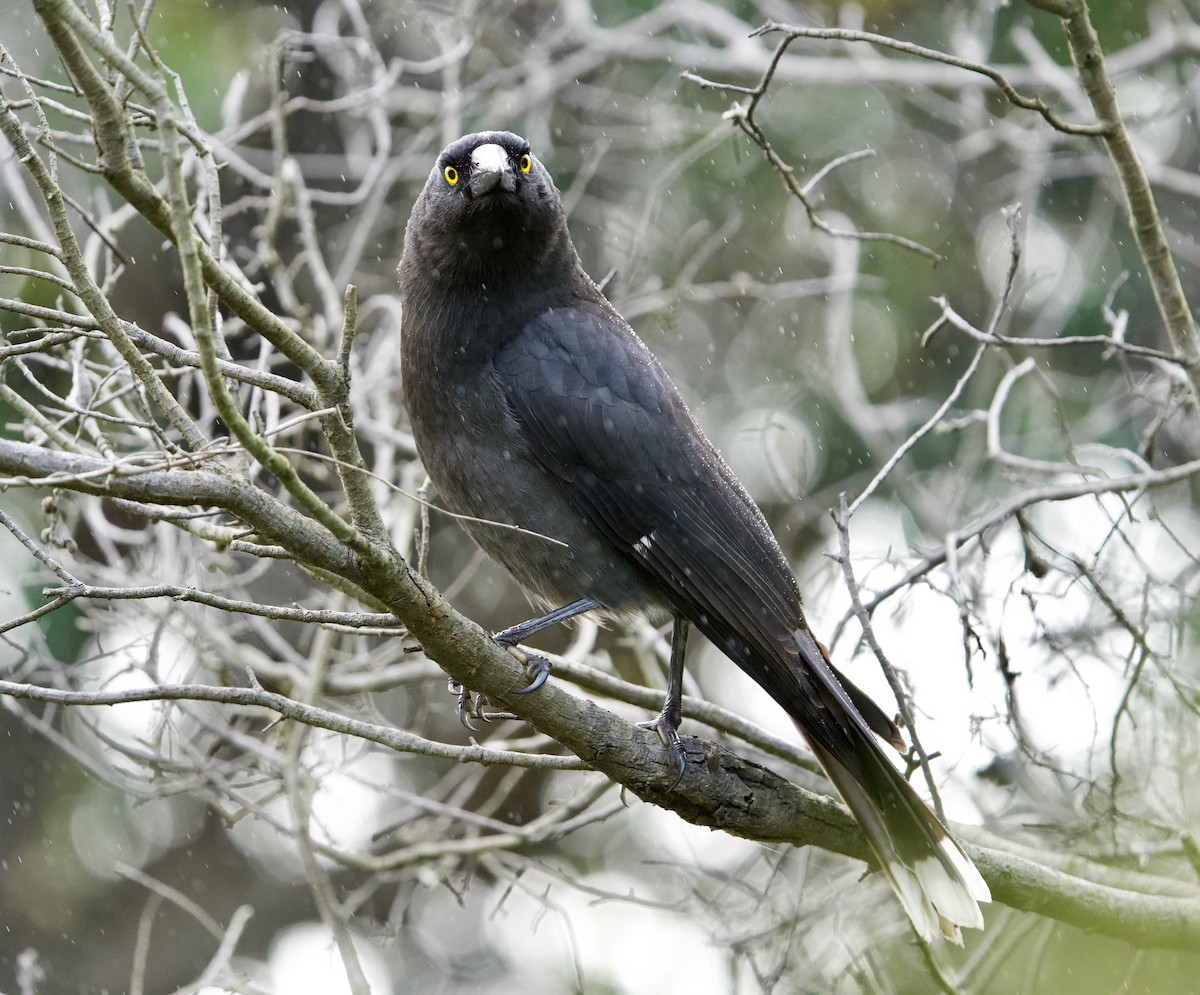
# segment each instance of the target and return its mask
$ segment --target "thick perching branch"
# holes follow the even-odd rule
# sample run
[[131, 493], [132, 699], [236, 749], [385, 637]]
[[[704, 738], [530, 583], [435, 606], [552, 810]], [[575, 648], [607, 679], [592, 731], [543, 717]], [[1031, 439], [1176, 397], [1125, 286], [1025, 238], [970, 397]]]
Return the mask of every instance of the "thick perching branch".
[[[578, 752], [585, 763], [695, 823], [764, 842], [812, 845], [864, 860], [867, 846], [849, 815], [837, 802], [806, 791], [723, 749], [708, 747], [704, 754], [690, 747], [692, 759], [684, 784], [674, 793], [663, 790], [671, 775], [661, 763], [653, 733], [635, 728], [588, 702], [555, 689], [543, 698], [506, 697], [505, 704], [528, 713], [521, 716]], [[1043, 867], [1031, 859], [997, 849], [967, 845], [972, 858], [987, 879], [997, 901], [1086, 929], [1114, 936], [1139, 946], [1200, 952], [1200, 896], [1187, 898], [1143, 893], [1087, 880], [1087, 866], [1078, 866], [1074, 875]], [[251, 705], [275, 711], [291, 720], [368, 739], [406, 752], [453, 757], [464, 762], [529, 765], [571, 770], [577, 763], [563, 758], [509, 755], [484, 749], [417, 743], [392, 728], [375, 727], [259, 689], [161, 685], [125, 692], [66, 692], [0, 681], [0, 695], [65, 705], [96, 706], [138, 701], [200, 700]], [[430, 636], [431, 652], [453, 673], [469, 674], [473, 684], [501, 696], [500, 688], [519, 686], [521, 677], [511, 659], [465, 618], [447, 615]], [[476, 658], [463, 668], [456, 657], [474, 648], [493, 659]], [[509, 681], [489, 679], [491, 667], [508, 670]]]
[[[184, 760], [142, 742], [125, 750], [139, 799], [188, 789], [231, 822], [248, 816], [277, 829], [306, 854], [306, 875], [344, 949], [363, 896], [415, 865], [456, 891], [466, 867], [527, 885], [525, 854], [621, 809], [587, 767], [692, 822], [767, 843], [807, 843], [861, 860], [864, 844], [841, 806], [756, 765], [760, 756], [804, 785], [817, 782], [802, 747], [689, 694], [689, 777], [672, 793], [657, 740], [630, 722], [657, 708], [662, 695], [588, 664], [555, 658], [556, 679], [535, 696], [513, 697], [523, 673], [424, 579], [427, 548], [437, 577], [440, 546], [411, 538], [436, 503], [403, 500], [422, 480], [385, 359], [395, 350], [391, 274], [358, 273], [374, 244], [388, 245], [408, 203], [389, 184], [420, 180], [435, 138], [460, 123], [437, 103], [442, 88], [500, 125], [513, 105], [565, 94], [590, 116], [599, 86], [588, 74], [614, 57], [645, 65], [651, 49], [627, 42], [630, 25], [598, 27], [565, 8], [569, 29], [594, 32], [538, 66], [509, 67], [502, 98], [472, 75], [470, 38], [425, 61], [383, 58], [360, 11], [343, 24], [352, 40], [299, 35], [276, 50], [271, 106], [244, 122], [232, 93], [220, 135], [205, 136], [145, 36], [122, 42], [110, 8], [95, 22], [73, 0], [38, 0], [37, 7], [78, 90], [28, 76], [7, 60], [6, 132], [44, 204], [30, 234], [1, 236], [25, 261], [0, 268], [6, 281], [38, 280], [61, 298], [6, 296], [0, 391], [20, 421], [25, 441], [0, 440], [0, 489], [46, 494], [44, 535], [0, 512], [38, 572], [45, 599], [0, 621], [0, 652], [66, 612], [81, 612], [110, 645], [152, 627], [144, 660], [111, 654], [115, 666], [146, 673], [145, 687], [106, 687], [111, 672], [57, 665], [29, 650], [0, 685], [7, 712], [101, 780], [124, 778], [58, 730], [64, 713], [88, 729], [106, 712], [161, 702], [164, 727], [203, 730]], [[1036, 519], [1070, 501], [1110, 514], [1097, 558], [1159, 521], [1200, 472], [1179, 425], [1193, 354], [1126, 341], [1137, 328], [1106, 303], [1103, 336], [1033, 326], [1010, 275], [1001, 306], [986, 320], [973, 318], [966, 289], [943, 284], [902, 336], [961, 359], [936, 386], [882, 402], [822, 390], [821, 353], [780, 352], [777, 367], [812, 371], [813, 425], [840, 419], [865, 433], [839, 439], [862, 473], [811, 495], [812, 510], [842, 490], [860, 497], [844, 510], [841, 559], [856, 618], [903, 688], [906, 650], [879, 623], [901, 603], [936, 591], [960, 612], [968, 671], [996, 658], [1018, 696], [1038, 664], [987, 629], [990, 592], [974, 586], [1018, 532], [1028, 555], [1007, 603], [1060, 597], [1039, 575], [1058, 572], [1090, 591], [1150, 668], [1170, 665], [1157, 633], [1159, 589], [1184, 601], [1195, 585], [1185, 569], [1164, 581], [1143, 565], [1141, 602]], [[771, 254], [769, 271], [699, 276], [733, 250], [749, 209], [682, 240], [680, 274], [628, 289], [648, 323], [695, 315], [718, 347], [733, 327], [772, 314], [753, 354], [797, 325], [796, 347], [812, 335], [812, 308], [891, 297], [891, 278], [858, 272], [862, 240], [905, 242], [828, 223], [812, 192], [893, 153], [883, 148], [835, 154], [801, 181], [778, 156], [770, 159], [815, 225], [812, 279], [773, 281], [797, 248]], [[1121, 867], [1151, 844], [1125, 824], [1104, 850], [1079, 829], [1077, 853], [1105, 853], [1105, 865], [1016, 838], [1012, 814], [989, 806], [994, 833], [963, 832], [998, 901], [1141, 946], [1197, 951], [1200, 892], [1162, 869], [1185, 846], [1167, 824], [1156, 839], [1170, 856], [1137, 875]], [[862, 72], [955, 127], [945, 109], [994, 85], [1020, 113], [954, 136], [981, 163], [1029, 138], [1076, 145], [1113, 135], [1098, 105], [1096, 123], [1068, 124], [1057, 104], [1087, 109], [1062, 69], [1040, 75], [1036, 65], [997, 66], [846, 28], [792, 29], [795, 39], [872, 43], [911, 58], [878, 57]], [[771, 56], [734, 18], [700, 4], [667, 5], [637, 23], [678, 31], [655, 42], [673, 61], [759, 81], [756, 86], [719, 85], [749, 99], [728, 116], [769, 153], [775, 150], [754, 111], [787, 79], [854, 80], [841, 55], [800, 55], [790, 36]], [[412, 804], [434, 828], [410, 821], [354, 850], [323, 839], [315, 801], [320, 736], [335, 737], [342, 755], [365, 750], [444, 771], [431, 789], [369, 775], [380, 798]], [[117, 313], [124, 226], [139, 215], [168, 239], [187, 319]], [[1070, 424], [1058, 452], [1025, 428], [1053, 420], [1033, 402], [1073, 383], [1064, 355], [1086, 355], [1105, 373], [1088, 381], [1094, 423]], [[103, 176], [128, 203], [92, 237], [71, 237], [76, 198], [56, 190], [56, 168]], [[1129, 679], [1104, 760], [1112, 769], [1112, 820], [1120, 817], [1115, 791], [1138, 780], [1126, 767], [1152, 682]], [[478, 744], [444, 723], [449, 703], [426, 704], [445, 674], [491, 699]], [[598, 180], [631, 140], [615, 126], [575, 176], [570, 200], [587, 232]], [[329, 133], [370, 154], [337, 162], [293, 147], [290, 115], [328, 112]], [[289, 46], [304, 47], [344, 88], [329, 101], [287, 93]], [[654, 193], [684, 183], [719, 143], [694, 140], [676, 112], [662, 142], [685, 148]], [[871, 516], [891, 513], [905, 503], [916, 531], [872, 570]], [[160, 672], [167, 635], [203, 655], [195, 673]], [[95, 131], [95, 145], [41, 127], [49, 100], [67, 122]], [[527, 810], [553, 770], [552, 785], [578, 788], [570, 805]], [[281, 817], [241, 784], [243, 777], [282, 790], [293, 806]], [[244, 919], [226, 930], [206, 978], [226, 969]], [[1145, 437], [1127, 442], [1103, 415], [1109, 403]], [[990, 748], [1005, 717], [955, 715], [980, 726]], [[136, 948], [138, 986], [153, 955], [147, 926]], [[321, 211], [360, 212], [348, 237]], [[275, 175], [253, 142], [287, 137], [272, 148]], [[373, 876], [354, 893], [342, 885], [354, 871]], [[1114, 382], [1154, 413], [1113, 398]], [[387, 102], [411, 71], [422, 84]], [[371, 108], [359, 133], [356, 107], [369, 92]], [[939, 964], [949, 990], [973, 990]], [[819, 518], [799, 502], [792, 524]], [[532, 133], [566, 163], [573, 154]], [[752, 205], [758, 193], [743, 183], [737, 199]], [[1159, 688], [1187, 689], [1169, 670]], [[250, 246], [233, 244], [230, 232], [252, 232]], [[945, 747], [922, 728], [929, 755]], [[920, 60], [937, 75], [905, 75]], [[1186, 560], [1192, 536], [1175, 527]], [[787, 477], [787, 453], [768, 456]], [[709, 47], [680, 41], [693, 28]], [[265, 714], [283, 726], [259, 735]], [[528, 725], [500, 725], [502, 710]], [[609, 698], [611, 711], [576, 693]], [[157, 899], [175, 898], [141, 877]], [[846, 523], [855, 515], [853, 562]], [[1146, 65], [1141, 48], [1122, 64]], [[451, 588], [469, 584], [472, 561]]]
[[[633, 726], [584, 699], [576, 698], [549, 684], [541, 694], [523, 697], [511, 693], [524, 684], [524, 672], [475, 625], [458, 614], [402, 562], [381, 566], [358, 563], [342, 547], [322, 541], [314, 525], [297, 523], [285, 528], [275, 523], [284, 509], [251, 511], [259, 502], [244, 488], [200, 472], [166, 471], [187, 489], [168, 488], [163, 478], [143, 474], [119, 482], [93, 474], [76, 458], [33, 452], [32, 447], [0, 442], [0, 469], [35, 480], [69, 472], [87, 492], [126, 497], [173, 490], [180, 503], [223, 503], [242, 517], [255, 517], [262, 532], [296, 544], [310, 562], [340, 573], [380, 598], [456, 681], [480, 691], [571, 750], [587, 764], [641, 795], [693, 822], [760, 841], [810, 844], [862, 859], [866, 847], [847, 812], [833, 800], [814, 795], [725, 750], [689, 748], [689, 770], [676, 792], [665, 791], [671, 777], [654, 734]], [[1000, 901], [1137, 943], [1200, 951], [1200, 901], [1132, 895], [1041, 869], [1025, 859], [974, 848], [972, 854]], [[126, 701], [188, 699], [259, 705], [292, 719], [409, 751], [415, 748], [411, 738], [395, 730], [380, 729], [258, 689], [157, 686], [134, 692], [66, 692], [0, 683], [0, 694], [66, 704], [103, 705]], [[489, 754], [426, 744], [418, 752], [437, 749], [464, 759], [484, 760]]]

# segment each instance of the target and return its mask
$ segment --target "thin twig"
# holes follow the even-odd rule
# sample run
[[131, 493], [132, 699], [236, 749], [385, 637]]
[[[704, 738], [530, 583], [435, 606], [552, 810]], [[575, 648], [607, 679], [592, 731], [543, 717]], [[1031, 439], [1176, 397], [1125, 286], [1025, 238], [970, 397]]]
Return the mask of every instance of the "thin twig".
[[264, 689], [182, 684], [160, 684], [117, 691], [69, 691], [0, 680], [0, 695], [19, 699], [82, 707], [110, 706], [137, 702], [186, 700], [265, 708], [293, 721], [373, 742], [397, 751], [484, 765], [502, 765], [560, 770], [585, 770], [587, 766], [574, 757], [523, 754], [475, 746], [463, 747], [432, 741], [397, 728], [368, 723], [300, 702]]
[[[750, 99], [744, 104], [736, 101], [724, 115], [749, 136], [762, 151], [782, 179], [788, 190], [803, 206], [810, 222], [815, 228], [832, 237], [851, 239], [864, 242], [888, 242], [916, 252], [936, 262], [943, 258], [940, 254], [914, 240], [891, 233], [852, 231], [834, 228], [818, 213], [809, 193], [816, 184], [816, 177], [803, 185], [797, 178], [794, 169], [783, 160], [756, 121], [756, 111], [769, 89], [780, 61], [795, 36], [786, 36], [777, 46], [759, 82], [752, 88], [714, 83], [686, 71], [680, 76], [706, 88], [719, 88], [749, 95]], [[818, 176], [825, 175], [838, 165], [863, 156], [860, 152], [847, 157], [840, 157], [822, 169]]]
[[1055, 129], [1068, 134], [1100, 136], [1110, 133], [1111, 124], [1103, 118], [1099, 123], [1079, 124], [1064, 121], [1051, 111], [1041, 98], [1023, 95], [999, 72], [989, 65], [960, 58], [940, 51], [871, 32], [840, 28], [825, 28], [796, 26], [770, 21], [754, 32], [758, 36], [774, 33], [784, 33], [789, 41], [799, 38], [860, 42], [894, 50], [929, 61], [945, 64], [987, 77], [999, 88], [1007, 100], [1016, 106], [1037, 112]]

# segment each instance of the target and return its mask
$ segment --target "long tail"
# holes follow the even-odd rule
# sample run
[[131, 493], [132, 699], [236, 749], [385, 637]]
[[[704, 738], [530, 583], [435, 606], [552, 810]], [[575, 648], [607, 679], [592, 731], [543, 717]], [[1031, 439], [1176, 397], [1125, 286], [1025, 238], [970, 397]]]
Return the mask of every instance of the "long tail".
[[816, 682], [821, 704], [821, 721], [814, 722], [811, 707], [788, 708], [837, 791], [863, 827], [874, 854], [919, 934], [927, 941], [938, 934], [962, 945], [960, 927], [982, 928], [985, 922], [978, 903], [991, 901], [988, 886], [964, 851], [888, 759], [872, 731], [879, 721], [868, 722], [857, 703], [867, 697], [837, 674], [819, 644], [806, 629], [794, 634], [805, 668]]

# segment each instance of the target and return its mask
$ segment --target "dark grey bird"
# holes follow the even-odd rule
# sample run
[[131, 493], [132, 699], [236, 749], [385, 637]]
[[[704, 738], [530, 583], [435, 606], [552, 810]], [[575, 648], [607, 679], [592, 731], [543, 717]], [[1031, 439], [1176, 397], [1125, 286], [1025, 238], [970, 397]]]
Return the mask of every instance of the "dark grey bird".
[[[548, 625], [591, 611], [615, 619], [637, 616], [674, 625], [666, 702], [654, 723], [679, 779], [687, 761], [678, 733], [686, 633], [691, 622], [786, 709], [855, 817], [918, 932], [927, 939], [938, 932], [961, 943], [959, 927], [983, 927], [979, 902], [991, 899], [986, 884], [961, 848], [887, 758], [876, 736], [903, 750], [898, 728], [871, 699], [837, 671], [807, 625], [793, 573], [759, 509], [696, 423], [663, 368], [585, 272], [569, 234], [559, 192], [526, 141], [506, 131], [465, 135], [441, 152], [410, 215], [399, 272], [403, 300], [402, 365], [405, 399], [419, 453], [444, 505], [461, 516], [474, 540], [526, 588], [547, 613], [496, 636], [508, 648]], [[544, 658], [513, 652], [529, 662], [532, 692], [544, 682], [549, 665]]]

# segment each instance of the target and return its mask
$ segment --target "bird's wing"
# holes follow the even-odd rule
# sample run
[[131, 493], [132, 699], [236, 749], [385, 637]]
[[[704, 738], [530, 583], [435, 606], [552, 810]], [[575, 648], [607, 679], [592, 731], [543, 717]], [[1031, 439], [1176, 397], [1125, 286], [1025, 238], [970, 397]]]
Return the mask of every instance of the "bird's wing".
[[614, 546], [653, 575], [672, 603], [791, 714], [840, 793], [864, 827], [871, 846], [919, 932], [927, 939], [939, 931], [959, 939], [959, 926], [983, 926], [978, 902], [989, 900], [988, 888], [960, 847], [885, 756], [872, 733], [901, 744], [897, 728], [869, 698], [837, 672], [805, 624], [793, 575], [758, 509], [694, 423], [659, 363], [619, 317], [599, 304], [551, 310], [527, 326], [498, 352], [493, 371], [531, 450], [581, 512]]
[[[831, 750], [844, 747], [844, 702], [829, 700], [824, 660], [799, 662], [795, 633], [805, 628], [794, 577], [760, 512], [699, 429], [659, 363], [623, 320], [602, 305], [587, 303], [548, 311], [527, 326], [501, 349], [494, 360], [494, 374], [534, 453], [580, 511], [619, 550], [653, 575], [678, 612], [689, 619], [794, 715]], [[889, 721], [859, 692], [865, 708], [874, 709], [872, 727]]]

